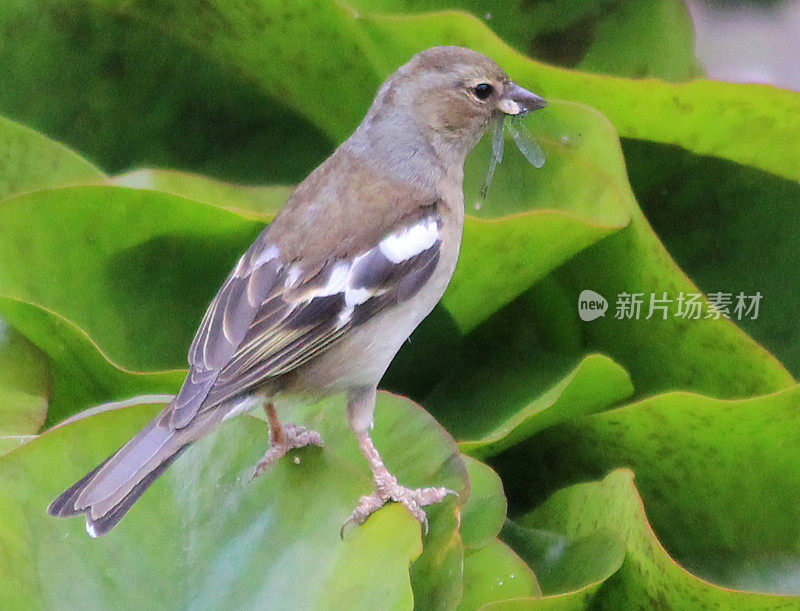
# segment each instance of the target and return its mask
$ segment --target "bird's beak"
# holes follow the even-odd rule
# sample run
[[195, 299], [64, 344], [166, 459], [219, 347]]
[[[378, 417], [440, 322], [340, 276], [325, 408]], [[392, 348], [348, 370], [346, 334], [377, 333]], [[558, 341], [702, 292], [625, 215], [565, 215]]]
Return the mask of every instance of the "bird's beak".
[[504, 113], [508, 115], [522, 115], [530, 111], [544, 108], [548, 105], [547, 101], [542, 97], [527, 90], [512, 82], [498, 103], [497, 108]]

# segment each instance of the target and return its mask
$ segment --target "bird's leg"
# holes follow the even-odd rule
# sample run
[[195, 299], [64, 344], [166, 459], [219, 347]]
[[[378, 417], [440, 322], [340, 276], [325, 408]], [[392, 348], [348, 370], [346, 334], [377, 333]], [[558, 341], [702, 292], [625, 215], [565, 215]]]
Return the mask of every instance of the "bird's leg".
[[279, 420], [273, 402], [267, 402], [264, 407], [269, 422], [269, 437], [270, 447], [255, 467], [253, 477], [258, 476], [271, 465], [282, 457], [291, 449], [304, 447], [311, 444], [321, 446], [323, 442], [321, 436], [315, 431], [293, 423], [282, 424]]
[[456, 493], [448, 488], [440, 487], [408, 488], [399, 484], [397, 478], [389, 472], [371, 438], [369, 432], [372, 426], [377, 390], [373, 387], [353, 390], [348, 395], [347, 415], [349, 424], [357, 436], [360, 449], [370, 466], [375, 484], [375, 491], [360, 498], [358, 505], [345, 522], [341, 530], [351, 523], [362, 524], [370, 515], [390, 500], [403, 504], [422, 525], [426, 534], [428, 529], [427, 515], [422, 507], [443, 500], [447, 495]]

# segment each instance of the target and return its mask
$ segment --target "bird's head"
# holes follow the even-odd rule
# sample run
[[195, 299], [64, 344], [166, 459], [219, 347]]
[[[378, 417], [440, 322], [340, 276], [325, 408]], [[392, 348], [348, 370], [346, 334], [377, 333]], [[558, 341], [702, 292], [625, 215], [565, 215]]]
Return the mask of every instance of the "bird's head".
[[382, 85], [359, 131], [359, 138], [368, 140], [371, 145], [396, 151], [394, 163], [404, 161], [400, 157], [412, 150], [416, 156], [424, 157], [429, 153], [426, 163], [438, 161], [444, 166], [461, 167], [466, 155], [482, 136], [493, 119], [503, 115], [520, 115], [546, 106], [547, 102], [541, 97], [517, 85], [494, 60], [472, 49], [454, 46], [439, 46], [421, 51], [393, 73]]

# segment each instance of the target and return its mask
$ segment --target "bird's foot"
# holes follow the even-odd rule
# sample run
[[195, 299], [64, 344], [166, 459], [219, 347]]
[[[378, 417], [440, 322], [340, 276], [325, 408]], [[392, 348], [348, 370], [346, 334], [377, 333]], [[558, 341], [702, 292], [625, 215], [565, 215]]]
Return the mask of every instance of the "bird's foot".
[[257, 477], [283, 456], [289, 451], [296, 448], [300, 448], [310, 445], [324, 446], [323, 441], [319, 433], [311, 429], [293, 423], [281, 424], [280, 434], [276, 435], [271, 430], [270, 441], [270, 447], [255, 467], [252, 477]]
[[450, 494], [458, 495], [455, 491], [442, 487], [408, 488], [399, 484], [396, 478], [388, 472], [376, 478], [376, 492], [361, 497], [357, 506], [342, 526], [342, 535], [348, 525], [353, 523], [360, 525], [373, 513], [389, 501], [397, 502], [405, 506], [414, 517], [422, 524], [424, 534], [428, 533], [428, 522], [426, 514], [422, 507], [439, 502]]

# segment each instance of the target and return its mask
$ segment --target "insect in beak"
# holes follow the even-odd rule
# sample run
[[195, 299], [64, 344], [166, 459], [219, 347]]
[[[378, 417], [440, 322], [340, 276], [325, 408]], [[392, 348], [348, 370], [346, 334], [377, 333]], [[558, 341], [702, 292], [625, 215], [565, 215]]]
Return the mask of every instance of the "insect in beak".
[[497, 165], [502, 161], [504, 146], [503, 127], [506, 125], [517, 147], [531, 165], [539, 169], [545, 164], [545, 158], [543, 150], [521, 123], [521, 117], [530, 111], [545, 108], [548, 104], [546, 100], [512, 82], [510, 86], [496, 106], [504, 114], [496, 115], [492, 131], [492, 154], [484, 183], [480, 191], [481, 196], [485, 199]]
[[530, 111], [541, 109], [548, 105], [547, 101], [540, 96], [512, 82], [496, 106], [499, 110], [507, 115], [523, 115]]

